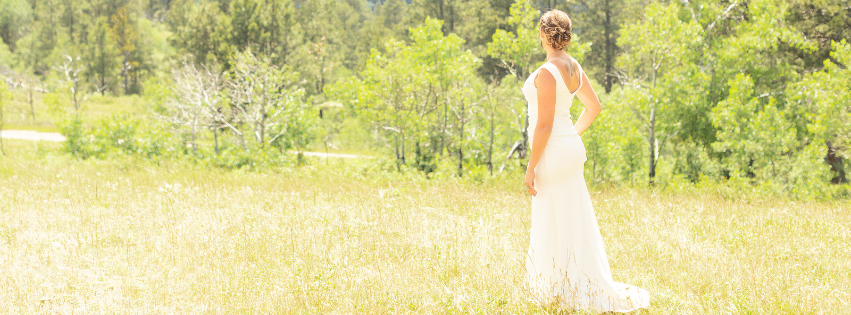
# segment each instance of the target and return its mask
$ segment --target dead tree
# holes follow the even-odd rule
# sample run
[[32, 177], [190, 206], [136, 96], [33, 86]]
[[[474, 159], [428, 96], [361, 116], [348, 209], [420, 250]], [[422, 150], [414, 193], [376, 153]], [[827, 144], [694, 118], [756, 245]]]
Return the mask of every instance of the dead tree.
[[[283, 69], [253, 55], [249, 50], [238, 54], [232, 61], [233, 65], [231, 72], [225, 81], [224, 88], [229, 104], [237, 119], [250, 129], [252, 137], [260, 148], [265, 148], [266, 144], [272, 143], [287, 132], [288, 123], [287, 118], [296, 116], [305, 104], [302, 101], [303, 90], [296, 86], [297, 74], [287, 69]], [[243, 145], [245, 140], [238, 128], [232, 128], [236, 133], [242, 137]]]
[[[222, 113], [221, 100], [219, 93], [222, 87], [222, 79], [220, 74], [206, 65], [200, 67], [188, 62], [184, 62], [182, 67], [172, 72], [174, 83], [171, 87], [173, 95], [163, 103], [165, 111], [158, 116], [163, 120], [189, 129], [193, 154], [197, 154], [197, 135], [203, 129], [212, 129], [214, 133], [218, 129], [230, 127], [239, 135], [239, 130], [231, 125]], [[216, 136], [216, 150], [218, 152], [218, 140]]]
[[[65, 55], [65, 61], [60, 65], [54, 67], [54, 69], [64, 75], [64, 84], [66, 84], [70, 90], [71, 97], [75, 112], [75, 114], [79, 115], [80, 102], [78, 98], [79, 90], [80, 92], [79, 85], [80, 79], [78, 75], [83, 69], [76, 64], [80, 57], [74, 58], [69, 55]], [[32, 103], [32, 97], [30, 93], [30, 103]], [[33, 114], [33, 120], [34, 118], [34, 112]]]

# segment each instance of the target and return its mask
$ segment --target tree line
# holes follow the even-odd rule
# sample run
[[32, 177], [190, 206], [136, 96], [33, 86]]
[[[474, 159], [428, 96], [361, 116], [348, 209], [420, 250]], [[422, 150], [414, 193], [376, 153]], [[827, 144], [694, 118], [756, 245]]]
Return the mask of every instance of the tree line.
[[429, 174], [443, 160], [451, 160], [460, 177], [469, 169], [499, 170], [507, 165], [522, 165], [527, 145], [525, 106], [518, 89], [524, 78], [545, 59], [538, 42], [537, 18], [552, 7], [568, 12], [574, 21], [575, 41], [567, 48], [593, 80], [604, 104], [604, 112], [585, 136], [589, 154], [588, 177], [599, 182], [737, 180], [790, 190], [824, 183], [847, 184], [848, 140], [851, 130], [847, 39], [851, 29], [851, 7], [842, 1], [764, 0], [751, 1], [535, 0], [426, 0], [422, 1], [306, 0], [236, 0], [66, 1], [2, 0], [0, 19], [0, 64], [12, 88], [32, 97], [32, 93], [66, 91], [68, 102], [77, 105], [77, 93], [143, 94], [152, 99], [154, 115], [185, 136], [192, 151], [198, 151], [197, 137], [213, 137], [212, 151], [230, 142], [246, 151], [303, 146], [314, 140], [332, 147], [343, 120], [356, 120], [395, 159], [397, 168], [412, 167]]

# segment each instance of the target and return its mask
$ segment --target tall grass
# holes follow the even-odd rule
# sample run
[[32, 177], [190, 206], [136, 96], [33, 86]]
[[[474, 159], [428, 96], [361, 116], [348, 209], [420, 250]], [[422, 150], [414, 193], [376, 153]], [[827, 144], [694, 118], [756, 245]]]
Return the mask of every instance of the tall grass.
[[[530, 198], [523, 193], [520, 176], [478, 182], [454, 179], [431, 179], [382, 171], [350, 159], [264, 173], [207, 169], [189, 164], [153, 165], [142, 160], [78, 161], [41, 145], [12, 142], [10, 155], [0, 160], [0, 313], [508, 313], [554, 313], [531, 304], [523, 288], [523, 260], [528, 240]], [[652, 299], [651, 314], [826, 314], [847, 313], [851, 299], [851, 208], [847, 201], [811, 202], [720, 196], [712, 192], [663, 193], [644, 188], [598, 187], [591, 194], [615, 279], [650, 290]]]

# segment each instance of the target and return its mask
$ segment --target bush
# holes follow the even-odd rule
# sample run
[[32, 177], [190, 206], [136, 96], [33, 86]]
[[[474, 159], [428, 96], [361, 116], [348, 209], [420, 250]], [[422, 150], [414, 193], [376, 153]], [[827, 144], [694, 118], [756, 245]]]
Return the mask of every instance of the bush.
[[86, 134], [86, 130], [83, 128], [81, 119], [77, 116], [70, 119], [64, 119], [59, 121], [60, 132], [66, 139], [63, 147], [66, 151], [79, 158], [87, 159], [89, 150], [87, 149], [88, 144]]
[[151, 159], [164, 156], [174, 156], [182, 154], [180, 140], [172, 133], [167, 131], [164, 126], [150, 126], [140, 131], [141, 122], [137, 119], [133, 118], [126, 114], [117, 114], [101, 119], [88, 128], [84, 127], [83, 121], [77, 116], [59, 121], [60, 133], [67, 138], [63, 150], [81, 159], [86, 159], [91, 157], [105, 159], [115, 155], [132, 155], [137, 154], [145, 158]]
[[251, 151], [247, 151], [237, 147], [228, 147], [220, 150], [219, 154], [210, 155], [206, 162], [213, 166], [228, 169], [273, 169], [281, 167], [294, 165], [295, 158], [288, 156], [285, 152], [275, 148], [260, 149]]
[[130, 117], [125, 114], [115, 114], [109, 117], [101, 119], [90, 131], [91, 147], [92, 155], [103, 157], [119, 153], [128, 154], [132, 154], [136, 152], [136, 131], [139, 125], [139, 121]]

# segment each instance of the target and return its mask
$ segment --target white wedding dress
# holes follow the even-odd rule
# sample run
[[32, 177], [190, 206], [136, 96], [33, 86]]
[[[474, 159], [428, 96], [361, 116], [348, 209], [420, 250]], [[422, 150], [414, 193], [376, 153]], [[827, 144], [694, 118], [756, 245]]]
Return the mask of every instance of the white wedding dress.
[[[556, 305], [562, 309], [601, 312], [628, 312], [649, 306], [649, 292], [634, 286], [613, 281], [610, 268], [583, 173], [586, 152], [583, 142], [575, 130], [569, 112], [575, 94], [570, 92], [558, 68], [550, 63], [546, 63], [530, 75], [522, 89], [529, 106], [529, 138], [532, 143], [538, 114], [537, 90], [533, 82], [541, 69], [549, 70], [556, 80], [556, 103], [551, 135], [535, 170], [535, 187], [537, 194], [532, 200], [532, 211], [530, 244], [526, 261], [529, 287], [535, 300], [544, 305]], [[579, 88], [584, 83], [580, 79]]]

